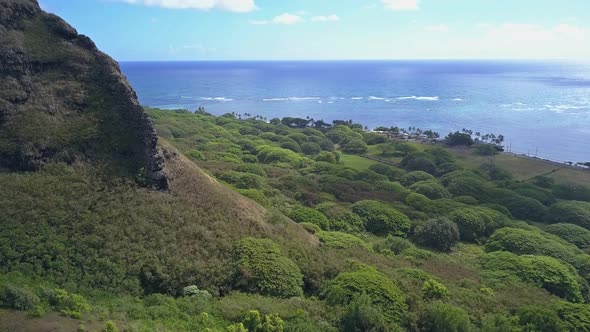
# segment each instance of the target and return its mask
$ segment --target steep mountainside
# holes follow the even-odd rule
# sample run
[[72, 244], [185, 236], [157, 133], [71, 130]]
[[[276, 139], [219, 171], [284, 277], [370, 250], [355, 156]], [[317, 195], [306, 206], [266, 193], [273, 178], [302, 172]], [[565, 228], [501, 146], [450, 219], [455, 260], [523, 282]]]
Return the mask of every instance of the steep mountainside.
[[121, 73], [117, 63], [104, 53], [100, 52], [89, 38], [79, 34], [69, 25], [57, 16], [43, 12], [35, 0], [0, 0], [0, 168], [27, 171], [35, 170], [48, 161], [61, 161], [69, 163], [88, 160], [105, 164], [108, 170], [120, 175], [135, 176], [147, 181], [156, 188], [167, 189], [167, 181], [162, 172], [163, 162], [161, 153], [157, 150], [157, 138], [151, 121], [138, 102], [135, 93]]

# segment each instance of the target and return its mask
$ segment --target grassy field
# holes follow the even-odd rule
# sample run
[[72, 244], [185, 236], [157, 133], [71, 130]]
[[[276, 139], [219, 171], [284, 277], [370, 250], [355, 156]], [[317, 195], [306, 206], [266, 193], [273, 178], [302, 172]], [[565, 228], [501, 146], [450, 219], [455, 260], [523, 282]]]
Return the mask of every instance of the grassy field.
[[343, 165], [360, 171], [368, 169], [371, 165], [376, 164], [379, 162], [375, 161], [355, 155], [346, 154], [342, 153], [341, 156], [340, 160]]
[[556, 163], [528, 157], [506, 154], [501, 154], [496, 156], [488, 157], [475, 155], [470, 151], [459, 151], [452, 149], [459, 159], [459, 163], [467, 167], [476, 167], [487, 162], [493, 162], [497, 165], [511, 172], [517, 179], [522, 180], [530, 179], [535, 176], [542, 175], [548, 176], [554, 178], [557, 183], [572, 183], [590, 186], [590, 171], [572, 167]]
[[[586, 170], [543, 160], [521, 156], [506, 154], [501, 154], [494, 156], [483, 156], [475, 155], [471, 149], [446, 148], [457, 157], [460, 165], [467, 168], [476, 168], [483, 164], [491, 162], [509, 171], [519, 180], [525, 180], [540, 175], [544, 175], [554, 178], [557, 183], [573, 183], [588, 186], [590, 186], [590, 170]], [[377, 146], [370, 146], [368, 154], [374, 156], [396, 162], [401, 161], [402, 157], [385, 157], [380, 155], [381, 152]], [[414, 142], [409, 143], [421, 151], [432, 147], [432, 145]]]

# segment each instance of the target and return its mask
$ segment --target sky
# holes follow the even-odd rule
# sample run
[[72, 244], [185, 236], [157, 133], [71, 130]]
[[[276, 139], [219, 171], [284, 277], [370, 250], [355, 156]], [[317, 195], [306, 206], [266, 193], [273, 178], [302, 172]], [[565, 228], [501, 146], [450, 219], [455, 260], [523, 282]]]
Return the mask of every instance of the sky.
[[590, 0], [38, 0], [43, 8], [62, 17], [82, 33], [90, 36], [101, 49], [119, 61], [257, 60], [329, 60], [410, 59], [559, 59], [590, 60]]

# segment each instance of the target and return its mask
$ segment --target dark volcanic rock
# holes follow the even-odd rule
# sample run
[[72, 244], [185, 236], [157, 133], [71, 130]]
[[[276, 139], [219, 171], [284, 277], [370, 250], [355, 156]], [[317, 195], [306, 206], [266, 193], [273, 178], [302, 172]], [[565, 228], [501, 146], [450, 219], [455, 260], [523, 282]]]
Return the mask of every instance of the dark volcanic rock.
[[114, 60], [98, 50], [90, 38], [78, 34], [75, 29], [57, 16], [43, 12], [35, 0], [0, 0], [0, 168], [25, 171], [33, 171], [47, 162], [86, 162], [99, 163], [116, 174], [146, 178], [153, 187], [163, 190], [167, 190], [167, 180], [163, 172], [163, 158], [157, 146], [157, 137], [150, 119], [138, 102], [136, 95]]

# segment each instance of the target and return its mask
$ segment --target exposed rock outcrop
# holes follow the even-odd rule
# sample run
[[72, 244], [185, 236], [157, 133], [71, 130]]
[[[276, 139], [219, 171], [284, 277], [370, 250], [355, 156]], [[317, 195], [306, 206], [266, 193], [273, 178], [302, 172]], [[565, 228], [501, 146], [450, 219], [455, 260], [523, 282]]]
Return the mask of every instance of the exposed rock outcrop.
[[166, 191], [168, 185], [163, 170], [163, 157], [157, 146], [157, 136], [148, 115], [139, 104], [136, 95], [114, 60], [100, 51], [88, 37], [80, 34], [59, 17], [43, 12], [35, 0], [0, 0], [0, 169], [34, 171], [46, 162], [89, 162], [101, 164], [110, 172], [142, 179], [155, 188]]

